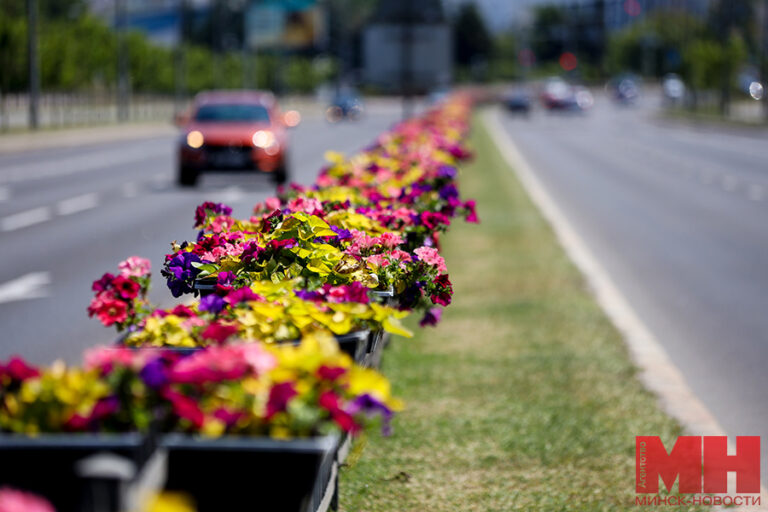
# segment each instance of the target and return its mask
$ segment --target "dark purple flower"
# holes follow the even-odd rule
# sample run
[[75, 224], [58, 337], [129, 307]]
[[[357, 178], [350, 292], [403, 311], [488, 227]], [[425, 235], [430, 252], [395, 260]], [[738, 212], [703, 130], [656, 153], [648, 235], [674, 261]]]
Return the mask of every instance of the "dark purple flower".
[[153, 389], [160, 389], [168, 383], [167, 371], [164, 363], [161, 358], [155, 358], [147, 363], [140, 372], [140, 376], [141, 378], [147, 386]]
[[163, 272], [167, 279], [167, 284], [174, 297], [179, 297], [184, 293], [188, 293], [193, 291], [190, 285], [200, 271], [191, 264], [202, 260], [196, 254], [188, 252], [180, 252], [173, 257], [167, 264], [167, 270]]
[[100, 292], [104, 291], [109, 288], [115, 278], [113, 274], [109, 273], [105, 273], [100, 279], [93, 282], [92, 286], [92, 290], [96, 292]]
[[381, 415], [382, 419], [382, 434], [386, 436], [391, 435], [391, 426], [390, 424], [393, 413], [386, 405], [371, 395], [366, 393], [357, 397], [349, 406], [346, 412], [352, 415], [362, 412], [369, 416], [377, 414]]
[[424, 316], [419, 323], [420, 327], [431, 326], [437, 325], [441, 318], [442, 312], [441, 308], [431, 308], [425, 312]]
[[250, 241], [245, 244], [244, 250], [241, 255], [241, 259], [244, 263], [248, 263], [251, 261], [258, 260], [259, 257], [264, 250], [256, 241]]
[[454, 184], [448, 184], [443, 187], [439, 190], [439, 194], [441, 198], [445, 199], [454, 198], [458, 198], [459, 194], [458, 190]]
[[204, 297], [200, 300], [199, 311], [208, 311], [214, 314], [217, 314], [222, 311], [222, 310], [226, 304], [225, 300], [215, 294], [211, 294]]

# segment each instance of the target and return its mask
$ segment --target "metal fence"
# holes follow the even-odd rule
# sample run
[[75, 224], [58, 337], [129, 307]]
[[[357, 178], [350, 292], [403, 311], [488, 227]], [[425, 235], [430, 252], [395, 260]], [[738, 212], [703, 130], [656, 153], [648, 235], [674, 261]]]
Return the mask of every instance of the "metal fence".
[[[39, 127], [50, 128], [118, 123], [119, 108], [114, 94], [74, 93], [48, 93], [40, 96], [39, 107]], [[127, 105], [125, 111], [126, 115], [120, 120], [135, 122], [164, 121], [172, 121], [174, 114], [181, 107], [186, 105], [186, 101], [180, 102], [172, 96], [152, 95], [133, 95]], [[0, 98], [0, 131], [17, 131], [29, 127], [29, 96], [25, 94], [9, 94]]]

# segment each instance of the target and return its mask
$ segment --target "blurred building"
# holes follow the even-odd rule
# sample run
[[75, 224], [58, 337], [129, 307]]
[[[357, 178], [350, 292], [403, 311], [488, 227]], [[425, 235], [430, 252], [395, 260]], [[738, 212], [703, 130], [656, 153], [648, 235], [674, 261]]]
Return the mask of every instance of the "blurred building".
[[646, 14], [663, 9], [681, 9], [691, 13], [696, 16], [705, 16], [712, 0], [552, 0], [444, 0], [446, 8], [452, 13], [463, 3], [472, 2], [479, 6], [489, 28], [493, 31], [497, 32], [509, 29], [513, 26], [527, 25], [532, 21], [534, 8], [551, 5], [567, 7], [573, 11], [584, 9], [599, 10], [604, 13], [602, 20], [609, 31], [616, 30], [626, 26]]
[[449, 85], [452, 80], [452, 45], [451, 30], [444, 12], [441, 0], [380, 0], [363, 35], [363, 81], [388, 91], [426, 92], [432, 89]]

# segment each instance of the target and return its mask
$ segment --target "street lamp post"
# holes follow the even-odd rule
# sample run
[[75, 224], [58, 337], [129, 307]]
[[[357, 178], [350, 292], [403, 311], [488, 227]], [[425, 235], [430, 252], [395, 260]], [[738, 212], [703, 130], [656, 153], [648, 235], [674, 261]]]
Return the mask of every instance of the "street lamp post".
[[122, 122], [127, 121], [129, 116], [129, 110], [128, 100], [129, 90], [129, 79], [128, 60], [126, 40], [126, 23], [125, 0], [116, 0], [115, 5], [115, 16], [117, 32], [117, 121]]
[[39, 103], [40, 87], [39, 60], [37, 42], [37, 0], [27, 0], [28, 34], [28, 63], [29, 85], [29, 128], [33, 130], [37, 129], [39, 125]]

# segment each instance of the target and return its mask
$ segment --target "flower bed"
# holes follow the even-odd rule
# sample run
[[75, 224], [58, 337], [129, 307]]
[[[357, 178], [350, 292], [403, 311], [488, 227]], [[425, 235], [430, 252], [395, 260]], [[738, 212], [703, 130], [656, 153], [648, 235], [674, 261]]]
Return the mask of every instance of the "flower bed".
[[[383, 376], [356, 363], [376, 365], [387, 334], [411, 335], [399, 322], [412, 311], [422, 313], [420, 325], [436, 325], [453, 292], [439, 247], [440, 236], [457, 215], [477, 223], [473, 201], [460, 201], [456, 182], [458, 161], [469, 156], [460, 143], [467, 129], [469, 99], [461, 96], [380, 136], [372, 146], [347, 161], [333, 153], [314, 186], [306, 188], [294, 185], [256, 206], [250, 219], [235, 219], [229, 206], [205, 202], [195, 213], [196, 241], [174, 244], [161, 272], [173, 296], [191, 295], [194, 300], [166, 309], [154, 307], [146, 299], [150, 283], [149, 261], [134, 256], [120, 264], [118, 274], [105, 274], [92, 284], [95, 295], [87, 313], [121, 332], [121, 345], [90, 350], [82, 367], [35, 368], [16, 358], [0, 368], [0, 431], [23, 436], [46, 434], [124, 434], [170, 451], [169, 486], [191, 492], [206, 511], [216, 507], [204, 484], [217, 478], [216, 489], [239, 479], [245, 466], [271, 460], [277, 452], [306, 462], [298, 501], [285, 510], [311, 510], [317, 506], [336, 466], [339, 434], [353, 435], [376, 422], [387, 432], [392, 414], [401, 407]], [[189, 472], [194, 458], [205, 458], [217, 471], [194, 481]], [[273, 502], [278, 504], [285, 490], [272, 480]], [[0, 451], [12, 458], [11, 443], [0, 438]], [[233, 498], [232, 506], [242, 505], [242, 498]]]

